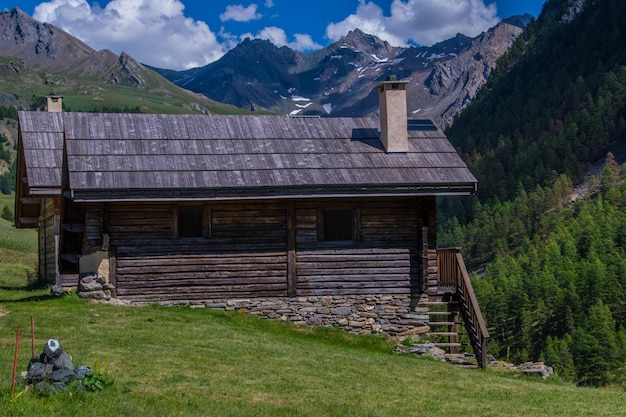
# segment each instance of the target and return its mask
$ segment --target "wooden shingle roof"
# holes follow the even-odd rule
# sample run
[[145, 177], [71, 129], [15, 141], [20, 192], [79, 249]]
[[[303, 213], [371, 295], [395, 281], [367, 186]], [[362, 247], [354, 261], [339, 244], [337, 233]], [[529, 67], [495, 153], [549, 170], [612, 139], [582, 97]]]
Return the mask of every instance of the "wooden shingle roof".
[[36, 112], [19, 112], [20, 145], [23, 155], [28, 182], [31, 193], [38, 194], [46, 194], [55, 190], [59, 190], [61, 186], [61, 177], [63, 153], [63, 142], [64, 126], [62, 113]]
[[[56, 141], [61, 130], [64, 134], [67, 163], [68, 187], [75, 200], [202, 198], [206, 199], [302, 196], [383, 195], [473, 193], [477, 181], [442, 132], [436, 129], [424, 130], [409, 130], [409, 152], [392, 154], [384, 152], [378, 136], [379, 120], [371, 118], [296, 118], [280, 116], [166, 115], [68, 113], [58, 114], [47, 119], [40, 113], [21, 112], [20, 119], [22, 134], [36, 134], [40, 143], [53, 134]], [[41, 165], [35, 162], [39, 156], [34, 151], [24, 157], [34, 159], [29, 167]], [[48, 122], [55, 117], [62, 117], [62, 127]]]

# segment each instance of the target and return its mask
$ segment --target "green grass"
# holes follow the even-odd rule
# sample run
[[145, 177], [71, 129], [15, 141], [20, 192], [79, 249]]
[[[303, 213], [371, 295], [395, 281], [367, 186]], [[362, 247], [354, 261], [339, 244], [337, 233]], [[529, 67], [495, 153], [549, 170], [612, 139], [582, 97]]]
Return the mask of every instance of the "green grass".
[[[12, 223], [4, 219], [0, 218], [0, 288], [11, 288], [22, 287], [35, 279], [34, 274], [36, 269], [37, 257], [37, 235], [35, 229], [16, 229]], [[14, 206], [14, 195], [8, 195], [0, 194], [0, 211], [6, 204], [13, 212]]]
[[[619, 416], [626, 408], [626, 395], [617, 391], [578, 388], [562, 383], [548, 382], [490, 370], [468, 370], [437, 362], [393, 353], [391, 345], [379, 337], [356, 337], [335, 330], [300, 327], [257, 319], [240, 314], [188, 308], [124, 307], [89, 303], [76, 297], [52, 298], [44, 291], [0, 291], [0, 402], [4, 416], [301, 416]], [[25, 370], [30, 353], [30, 315], [35, 317], [36, 353], [40, 353], [47, 338], [57, 337], [77, 365], [95, 367], [114, 382], [103, 391], [94, 393], [73, 391], [46, 398], [25, 391], [23, 383], [19, 383], [13, 401], [10, 395], [10, 380], [17, 327], [22, 329], [19, 370]]]

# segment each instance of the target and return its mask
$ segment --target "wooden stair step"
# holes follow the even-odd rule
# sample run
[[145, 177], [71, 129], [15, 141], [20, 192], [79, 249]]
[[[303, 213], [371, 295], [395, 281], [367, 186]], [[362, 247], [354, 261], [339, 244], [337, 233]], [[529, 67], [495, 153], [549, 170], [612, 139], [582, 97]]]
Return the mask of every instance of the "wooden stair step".
[[421, 302], [417, 305], [420, 306], [442, 306], [453, 305], [457, 305], [457, 302], [453, 301], [427, 301], [425, 302]]
[[460, 343], [433, 343], [434, 346], [439, 347], [461, 347], [464, 345]]
[[71, 274], [64, 273], [60, 274], [61, 283], [60, 283], [62, 287], [74, 287], [78, 285], [79, 278], [79, 274]]
[[427, 313], [429, 316], [436, 315], [447, 315], [449, 316], [458, 314], [458, 312], [440, 311], [430, 311]]
[[428, 332], [425, 334], [432, 336], [448, 336], [446, 337], [454, 336], [458, 336], [458, 332]]

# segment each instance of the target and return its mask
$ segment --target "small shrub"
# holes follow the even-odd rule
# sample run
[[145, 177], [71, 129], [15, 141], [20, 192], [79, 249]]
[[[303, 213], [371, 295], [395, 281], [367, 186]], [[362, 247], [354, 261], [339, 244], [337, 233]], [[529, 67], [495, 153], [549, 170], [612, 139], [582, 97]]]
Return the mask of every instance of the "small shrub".
[[0, 215], [0, 217], [8, 221], [12, 222], [14, 219], [13, 214], [9, 207], [5, 204]]

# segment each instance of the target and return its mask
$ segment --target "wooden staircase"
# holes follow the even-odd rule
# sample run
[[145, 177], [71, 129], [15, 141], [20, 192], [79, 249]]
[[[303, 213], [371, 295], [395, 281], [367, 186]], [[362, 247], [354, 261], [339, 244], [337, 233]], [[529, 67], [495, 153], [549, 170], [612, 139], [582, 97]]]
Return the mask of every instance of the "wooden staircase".
[[452, 360], [463, 361], [464, 355], [461, 350], [464, 346], [463, 340], [472, 347], [477, 363], [479, 367], [487, 367], [487, 356], [486, 349], [489, 335], [477, 301], [459, 248], [429, 250], [428, 259], [429, 265], [436, 266], [436, 273], [428, 274], [425, 295], [419, 303], [418, 308], [428, 312], [430, 331], [427, 335], [434, 340], [433, 345], [447, 351]]

